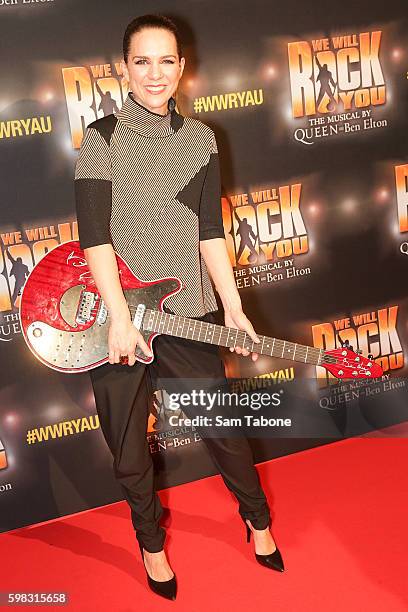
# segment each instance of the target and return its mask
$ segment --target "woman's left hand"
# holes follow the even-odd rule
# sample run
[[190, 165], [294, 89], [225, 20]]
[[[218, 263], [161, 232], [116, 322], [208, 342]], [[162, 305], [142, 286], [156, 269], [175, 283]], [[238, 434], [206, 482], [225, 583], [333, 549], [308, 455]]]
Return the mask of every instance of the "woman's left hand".
[[[235, 310], [229, 310], [225, 312], [225, 326], [238, 329], [245, 331], [256, 344], [260, 342], [251, 323], [242, 310], [243, 309], [237, 309]], [[234, 348], [230, 347], [230, 351], [235, 352], [244, 356], [248, 356], [250, 353], [247, 349], [237, 346]], [[258, 359], [258, 353], [251, 353], [251, 357], [254, 362]]]

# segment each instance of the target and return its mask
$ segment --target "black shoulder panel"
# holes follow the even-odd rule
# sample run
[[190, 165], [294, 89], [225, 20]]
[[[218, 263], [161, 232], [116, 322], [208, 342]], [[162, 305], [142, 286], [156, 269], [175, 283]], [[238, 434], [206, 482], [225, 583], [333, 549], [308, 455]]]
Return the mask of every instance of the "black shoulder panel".
[[117, 119], [114, 114], [110, 114], [106, 116], [98, 119], [91, 123], [87, 126], [95, 129], [99, 131], [99, 133], [103, 136], [109, 147], [111, 136], [115, 128], [117, 121]]

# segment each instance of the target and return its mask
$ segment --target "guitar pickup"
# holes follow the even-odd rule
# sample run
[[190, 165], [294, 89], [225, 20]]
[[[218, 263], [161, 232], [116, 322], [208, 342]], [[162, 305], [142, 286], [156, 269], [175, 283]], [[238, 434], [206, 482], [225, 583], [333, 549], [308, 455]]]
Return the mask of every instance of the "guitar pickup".
[[139, 330], [141, 329], [144, 316], [146, 310], [146, 306], [143, 304], [138, 304], [133, 321], [133, 325]]
[[105, 304], [101, 297], [100, 302], [96, 319], [97, 323], [100, 325], [104, 324], [106, 321], [108, 312]]

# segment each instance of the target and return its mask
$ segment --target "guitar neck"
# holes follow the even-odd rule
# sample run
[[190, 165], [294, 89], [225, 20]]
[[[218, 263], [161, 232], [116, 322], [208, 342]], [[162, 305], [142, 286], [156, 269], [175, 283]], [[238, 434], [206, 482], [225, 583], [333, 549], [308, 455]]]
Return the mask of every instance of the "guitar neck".
[[273, 357], [281, 358], [316, 365], [322, 362], [324, 354], [323, 350], [279, 339], [258, 334], [259, 343], [255, 343], [245, 331], [167, 313], [150, 309], [146, 309], [143, 320], [143, 328], [146, 330], [230, 348], [243, 347], [252, 352]]

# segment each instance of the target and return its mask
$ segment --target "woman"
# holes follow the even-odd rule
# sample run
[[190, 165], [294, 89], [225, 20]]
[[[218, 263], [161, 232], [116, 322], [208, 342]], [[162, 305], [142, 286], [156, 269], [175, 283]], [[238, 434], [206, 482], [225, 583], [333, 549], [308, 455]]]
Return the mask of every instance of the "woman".
[[[221, 212], [218, 152], [214, 132], [201, 121], [180, 115], [175, 108], [175, 93], [185, 65], [178, 31], [171, 19], [158, 15], [146, 15], [133, 20], [124, 34], [122, 70], [129, 87], [129, 93], [120, 111], [99, 119], [88, 126], [82, 142], [75, 173], [75, 189], [80, 243], [97, 287], [110, 312], [109, 345], [109, 363], [90, 371], [101, 428], [114, 458], [114, 471], [131, 509], [131, 515], [150, 587], [158, 594], [174, 599], [176, 595], [176, 577], [169, 565], [164, 549], [165, 531], [159, 524], [162, 507], [153, 482], [153, 466], [146, 438], [149, 402], [157, 377], [179, 378], [186, 377], [225, 379], [225, 370], [216, 346], [163, 335], [155, 339], [155, 360], [148, 366], [135, 359], [135, 350], [150, 355], [150, 351], [139, 331], [133, 325], [121, 286], [114, 251], [120, 254], [139, 278], [146, 280], [175, 276], [181, 279], [184, 289], [165, 302], [170, 313], [213, 322], [217, 305], [210, 280], [211, 276], [224, 308], [226, 325], [246, 331], [255, 343], [259, 341], [250, 322], [243, 312], [226, 247]], [[203, 438], [205, 443], [227, 486], [238, 498], [240, 515], [246, 523], [247, 535], [254, 534], [256, 557], [261, 564], [283, 571], [283, 562], [269, 530], [270, 514], [246, 438], [223, 439]], [[235, 347], [236, 353], [248, 356], [248, 350]]]

